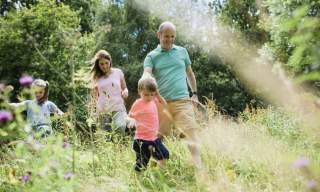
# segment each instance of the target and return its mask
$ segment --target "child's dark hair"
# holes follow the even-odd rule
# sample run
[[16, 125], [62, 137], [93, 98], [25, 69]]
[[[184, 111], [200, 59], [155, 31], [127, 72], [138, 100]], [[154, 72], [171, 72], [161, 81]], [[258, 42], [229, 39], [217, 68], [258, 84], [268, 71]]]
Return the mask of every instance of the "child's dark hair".
[[39, 100], [38, 101], [39, 104], [43, 104], [44, 102], [48, 100], [49, 92], [49, 84], [48, 82], [41, 79], [35, 79], [32, 84], [32, 86], [36, 86], [44, 88], [45, 92], [44, 91], [44, 96]]
[[150, 92], [156, 92], [157, 90], [157, 84], [154, 78], [150, 76], [146, 77], [142, 77], [138, 82], [138, 92], [139, 92], [143, 90]]

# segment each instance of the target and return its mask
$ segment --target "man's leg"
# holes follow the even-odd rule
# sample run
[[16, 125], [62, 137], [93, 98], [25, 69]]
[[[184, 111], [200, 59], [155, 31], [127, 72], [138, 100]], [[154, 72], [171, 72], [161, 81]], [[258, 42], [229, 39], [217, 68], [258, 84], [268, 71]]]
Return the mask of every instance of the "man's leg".
[[[170, 135], [171, 131], [172, 122], [171, 121], [167, 114], [162, 110], [158, 108], [159, 127], [159, 138], [164, 138], [162, 137]], [[170, 104], [168, 104], [168, 108], [170, 109]], [[170, 112], [170, 111], [171, 110], [167, 111]]]
[[183, 133], [185, 137], [184, 139], [186, 140], [188, 148], [190, 152], [192, 157], [193, 163], [197, 169], [201, 169], [202, 167], [201, 153], [200, 148], [199, 140], [197, 136], [196, 131], [195, 129], [187, 129], [189, 130], [185, 130]]
[[178, 131], [182, 133], [187, 144], [189, 150], [191, 154], [194, 166], [197, 168], [201, 169], [202, 167], [202, 163], [200, 149], [200, 145], [197, 133], [199, 130], [199, 126], [196, 121], [195, 116], [191, 102], [188, 100], [180, 100], [175, 102], [171, 109], [172, 112], [175, 125], [178, 130]]

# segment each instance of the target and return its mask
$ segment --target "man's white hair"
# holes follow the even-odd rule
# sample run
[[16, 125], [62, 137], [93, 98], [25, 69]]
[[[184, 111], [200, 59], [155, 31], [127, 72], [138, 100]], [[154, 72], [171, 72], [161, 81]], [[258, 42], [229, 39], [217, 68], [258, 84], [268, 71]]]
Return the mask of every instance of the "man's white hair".
[[176, 30], [176, 29], [175, 25], [171, 22], [170, 21], [166, 21], [162, 23], [161, 23], [159, 27], [158, 32], [160, 32], [164, 31], [165, 28], [169, 28], [169, 27], [175, 30]]

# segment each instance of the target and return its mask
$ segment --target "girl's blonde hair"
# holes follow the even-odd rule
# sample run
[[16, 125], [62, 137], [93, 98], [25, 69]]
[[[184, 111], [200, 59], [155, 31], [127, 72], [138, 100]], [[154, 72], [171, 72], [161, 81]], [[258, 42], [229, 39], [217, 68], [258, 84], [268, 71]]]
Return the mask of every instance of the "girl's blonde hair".
[[105, 58], [103, 59], [108, 59], [106, 60], [110, 61], [110, 69], [112, 66], [112, 59], [110, 53], [104, 50], [99, 50], [95, 55], [91, 62], [92, 66], [90, 72], [91, 76], [91, 80], [95, 81], [99, 78], [104, 75], [103, 70], [102, 72], [99, 66], [99, 60]]
[[32, 82], [32, 86], [35, 86], [39, 87], [44, 88], [45, 92], [44, 91], [44, 96], [39, 100], [38, 101], [39, 104], [43, 104], [44, 102], [48, 100], [49, 92], [49, 85], [48, 81], [47, 81], [40, 79], [36, 79]]
[[144, 90], [149, 92], [153, 92], [157, 91], [157, 85], [156, 81], [152, 76], [148, 75], [149, 76], [143, 76], [138, 82], [138, 92], [140, 92]]

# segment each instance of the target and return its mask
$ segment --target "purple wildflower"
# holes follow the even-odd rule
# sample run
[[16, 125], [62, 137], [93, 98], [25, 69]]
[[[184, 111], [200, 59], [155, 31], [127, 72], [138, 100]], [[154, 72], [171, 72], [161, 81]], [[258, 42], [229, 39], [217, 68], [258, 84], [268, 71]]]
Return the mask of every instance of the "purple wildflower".
[[19, 79], [19, 81], [20, 85], [24, 86], [28, 86], [33, 82], [33, 78], [31, 76], [25, 75], [23, 76]]
[[21, 176], [20, 179], [23, 183], [27, 183], [30, 179], [31, 173], [32, 175], [31, 171], [28, 171], [26, 175]]
[[61, 146], [65, 149], [66, 149], [70, 148], [70, 144], [67, 142], [63, 142], [63, 146]]
[[4, 110], [0, 111], [0, 122], [6, 122], [12, 120], [13, 117], [12, 116], [11, 112], [7, 111], [2, 111]]
[[306, 186], [308, 189], [312, 189], [316, 188], [317, 183], [316, 182], [315, 180], [311, 180], [307, 182]]
[[22, 175], [24, 176], [20, 176], [22, 177], [20, 178], [23, 183], [25, 183], [29, 181], [30, 176], [28, 175]]
[[64, 177], [65, 180], [69, 180], [75, 175], [71, 172], [69, 172], [65, 174]]
[[293, 165], [294, 168], [300, 169], [306, 167], [308, 165], [309, 165], [310, 162], [309, 159], [308, 159], [304, 157], [301, 157], [295, 161]]

